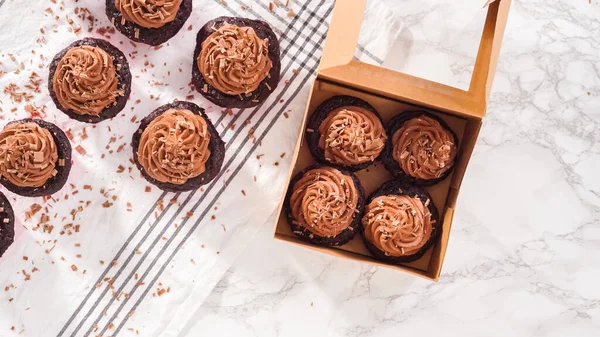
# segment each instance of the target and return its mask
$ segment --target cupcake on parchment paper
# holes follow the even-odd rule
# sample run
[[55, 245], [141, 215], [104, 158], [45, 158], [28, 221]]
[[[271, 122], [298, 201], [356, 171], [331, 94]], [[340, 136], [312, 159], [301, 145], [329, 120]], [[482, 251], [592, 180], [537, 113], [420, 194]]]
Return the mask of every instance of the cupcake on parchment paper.
[[14, 230], [14, 213], [11, 204], [3, 193], [0, 193], [0, 258], [13, 242], [15, 233]]
[[382, 157], [385, 166], [396, 178], [409, 183], [421, 186], [431, 186], [445, 179], [453, 170], [458, 149], [458, 140], [456, 135], [442, 119], [431, 113], [419, 111], [401, 113], [389, 121], [387, 131], [389, 136]]
[[328, 246], [340, 246], [350, 241], [358, 231], [365, 201], [364, 191], [357, 177], [352, 173], [343, 169], [321, 165], [317, 165], [306, 168], [296, 175], [290, 183], [285, 200], [284, 206], [289, 226], [295, 235], [311, 243]]
[[389, 181], [368, 197], [361, 223], [361, 233], [365, 244], [370, 253], [378, 260], [390, 263], [398, 263], [415, 261], [422, 257], [425, 253], [436, 241], [441, 231], [437, 210], [426, 191], [420, 188], [408, 185], [398, 181]]
[[65, 133], [54, 124], [38, 119], [25, 119], [8, 123], [0, 132], [0, 183], [10, 191], [19, 195], [29, 197], [47, 196], [56, 193], [66, 184], [71, 168], [71, 145]]
[[253, 107], [265, 101], [277, 87], [280, 77], [280, 51], [278, 39], [268, 24], [262, 21], [232, 17], [220, 17], [206, 23], [200, 30], [197, 36], [194, 54], [194, 65], [192, 69], [192, 82], [197, 90], [206, 98], [219, 106], [229, 108], [246, 108]]
[[132, 143], [135, 164], [148, 181], [163, 190], [176, 192], [196, 189], [206, 184], [216, 177], [222, 167], [225, 151], [224, 143], [202, 108], [190, 102], [180, 101], [164, 105], [158, 108], [142, 120], [138, 130], [133, 136]]
[[118, 49], [106, 41], [93, 38], [84, 38], [73, 43], [56, 55], [50, 65], [50, 71], [48, 85], [51, 97], [58, 109], [65, 113], [71, 118], [82, 122], [97, 123], [116, 116], [125, 106], [131, 90], [131, 75], [128, 62], [124, 54]]
[[178, 33], [189, 17], [192, 11], [192, 0], [106, 0], [106, 14], [118, 31], [134, 41], [154, 46], [157, 46], [167, 41]]
[[368, 167], [377, 159], [384, 148], [387, 136], [380, 115], [372, 106], [362, 99], [350, 96], [335, 96], [328, 99], [318, 106], [309, 119], [305, 133], [309, 148], [315, 160], [323, 164], [332, 164], [340, 166], [352, 171], [356, 171]]

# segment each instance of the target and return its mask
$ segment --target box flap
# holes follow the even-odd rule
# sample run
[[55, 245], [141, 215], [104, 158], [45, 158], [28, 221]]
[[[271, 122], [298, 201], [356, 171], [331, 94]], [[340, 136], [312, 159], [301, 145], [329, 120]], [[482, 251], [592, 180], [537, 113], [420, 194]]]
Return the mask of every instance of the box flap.
[[493, 2], [485, 4], [489, 6], [481, 41], [469, 89], [475, 96], [484, 98], [487, 103], [491, 89], [505, 29], [511, 2], [511, 0], [493, 0]]
[[330, 68], [347, 64], [352, 60], [357, 45], [366, 6], [366, 0], [338, 0], [335, 5], [320, 62], [319, 71]]
[[467, 91], [387, 69], [367, 64], [353, 60], [367, 0], [337, 0], [332, 16], [329, 31], [325, 44], [319, 70], [319, 77], [328, 80], [353, 87], [366, 89], [384, 96], [422, 105], [436, 109], [456, 112], [463, 115], [482, 118], [485, 114], [487, 102], [493, 79], [511, 0], [498, 0], [486, 3], [488, 10], [469, 90]]

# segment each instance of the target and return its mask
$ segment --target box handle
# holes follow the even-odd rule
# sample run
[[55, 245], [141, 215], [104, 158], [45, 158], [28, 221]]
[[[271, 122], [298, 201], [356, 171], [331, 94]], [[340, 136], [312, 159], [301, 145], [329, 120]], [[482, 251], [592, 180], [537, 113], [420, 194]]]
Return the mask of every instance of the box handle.
[[506, 22], [498, 22], [497, 18], [502, 17], [507, 17], [510, 8], [511, 0], [494, 0], [493, 2], [487, 1], [488, 10], [480, 44], [469, 88], [469, 92], [476, 97], [482, 97], [487, 102], [493, 82], [494, 76], [505, 29]]
[[[348, 64], [353, 58], [357, 45], [366, 6], [366, 0], [336, 0], [323, 51], [319, 67], [319, 71], [330, 68]], [[330, 38], [332, 36], [340, 37], [336, 39]]]
[[[366, 6], [366, 0], [337, 0], [332, 15], [328, 36], [340, 37], [335, 39], [327, 38], [324, 47], [320, 64], [319, 71], [348, 64], [352, 61], [357, 45]], [[474, 69], [469, 88], [468, 95], [478, 100], [487, 101], [493, 80], [496, 65], [505, 28], [505, 22], [497, 22], [500, 15], [507, 15], [510, 7], [511, 0], [496, 0], [485, 4], [488, 10]]]

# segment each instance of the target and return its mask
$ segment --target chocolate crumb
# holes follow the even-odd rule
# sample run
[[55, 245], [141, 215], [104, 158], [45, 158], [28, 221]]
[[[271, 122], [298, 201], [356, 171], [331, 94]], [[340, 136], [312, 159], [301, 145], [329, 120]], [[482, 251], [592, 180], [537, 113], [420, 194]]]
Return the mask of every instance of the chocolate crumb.
[[77, 152], [83, 156], [85, 156], [87, 152], [86, 151], [81, 145], [77, 145], [75, 149], [76, 149]]

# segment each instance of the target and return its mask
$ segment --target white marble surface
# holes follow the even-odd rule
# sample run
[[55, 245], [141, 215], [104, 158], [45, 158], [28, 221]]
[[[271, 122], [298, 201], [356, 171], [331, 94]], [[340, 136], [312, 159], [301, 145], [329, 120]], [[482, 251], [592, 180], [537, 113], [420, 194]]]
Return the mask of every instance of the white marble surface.
[[[334, 258], [272, 240], [270, 225], [265, 225], [253, 242], [221, 281], [184, 331], [181, 336], [397, 336], [596, 336], [600, 333], [600, 133], [600, 4], [597, 0], [523, 1], [515, 0], [512, 7], [487, 117], [463, 184], [442, 276], [437, 284], [397, 272]], [[477, 30], [484, 16], [464, 23], [450, 1], [390, 1], [406, 22], [397, 48], [400, 59], [387, 60], [407, 72], [462, 87], [468, 82], [476, 50]]]

